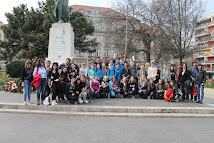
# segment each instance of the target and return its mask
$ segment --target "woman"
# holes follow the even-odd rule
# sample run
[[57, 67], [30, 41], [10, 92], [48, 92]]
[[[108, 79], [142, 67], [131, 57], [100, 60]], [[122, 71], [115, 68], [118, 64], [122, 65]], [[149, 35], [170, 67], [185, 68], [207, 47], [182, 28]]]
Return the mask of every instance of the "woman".
[[[32, 104], [32, 102], [30, 100], [31, 96], [31, 92], [32, 86], [31, 82], [33, 79], [33, 75], [32, 62], [31, 60], [27, 60], [25, 63], [25, 67], [22, 70], [21, 78], [22, 80], [21, 86], [24, 88], [24, 105], [26, 105], [28, 103], [28, 104]], [[28, 101], [27, 103], [26, 101], [27, 95], [28, 97]]]
[[67, 103], [69, 104], [74, 103], [75, 105], [78, 104], [78, 98], [76, 94], [76, 88], [75, 83], [76, 79], [77, 78], [73, 77], [72, 76], [71, 81], [67, 86], [66, 89], [66, 93]]
[[148, 99], [148, 83], [144, 75], [142, 75], [140, 79], [140, 81], [138, 85], [139, 93], [141, 98], [146, 99]]
[[69, 77], [70, 79], [73, 75], [76, 79], [77, 78], [79, 77], [78, 69], [77, 69], [75, 64], [72, 63], [71, 65], [71, 69], [69, 71]]
[[175, 70], [173, 66], [171, 66], [170, 70], [171, 80], [175, 81], [176, 79], [176, 74]]
[[111, 63], [110, 67], [107, 72], [107, 75], [110, 81], [111, 77], [115, 75], [115, 71], [113, 63], [112, 65]]
[[156, 95], [155, 99], [163, 99], [164, 93], [164, 88], [163, 83], [161, 79], [159, 79], [158, 83], [156, 85]]
[[152, 79], [150, 79], [148, 87], [148, 95], [150, 99], [154, 98], [156, 91], [155, 83], [154, 83]]
[[127, 86], [128, 85], [127, 82], [127, 78], [125, 77], [124, 76], [119, 85], [120, 93], [122, 96], [122, 97], [127, 98], [128, 97], [128, 93]]
[[179, 88], [180, 88], [180, 84], [178, 84], [179, 80], [179, 75], [181, 71], [182, 67], [180, 66], [181, 65], [177, 66], [176, 79], [175, 78], [176, 84], [178, 87]]
[[164, 81], [164, 85], [163, 86], [164, 92], [166, 92], [170, 86], [167, 78], [165, 78]]
[[82, 74], [86, 75], [84, 76], [87, 77], [87, 74], [88, 70], [86, 66], [86, 63], [83, 62], [81, 68], [79, 68], [79, 78]]
[[188, 88], [190, 86], [189, 84], [191, 81], [190, 73], [188, 69], [187, 71], [187, 65], [185, 64], [183, 64], [183, 69], [184, 70], [180, 71], [179, 76], [179, 82], [183, 95], [182, 99], [183, 101], [185, 100], [189, 101], [189, 97]]
[[88, 71], [88, 75], [90, 84], [91, 84], [91, 82], [94, 78], [95, 73], [94, 66], [95, 65], [91, 65], [91, 69]]
[[174, 81], [171, 81], [170, 84], [170, 88], [169, 88], [164, 96], [165, 100], [164, 98], [164, 101], [169, 102], [173, 97], [176, 101], [177, 103], [178, 101], [179, 96], [177, 88]]
[[45, 66], [45, 63], [43, 59], [39, 59], [38, 61], [37, 59], [36, 66], [34, 69], [33, 76], [37, 73], [41, 75], [41, 82], [38, 88], [37, 93], [37, 105], [40, 105], [40, 93], [41, 95], [41, 103], [42, 103], [45, 97], [45, 92], [47, 80], [47, 74]]
[[[59, 80], [60, 78], [59, 87], [59, 100], [62, 99], [60, 100], [64, 100], [65, 91], [67, 91], [65, 89], [70, 80], [68, 72], [66, 67], [63, 67], [61, 74], [60, 72], [60, 76]], [[58, 102], [57, 99], [56, 102]]]
[[101, 98], [106, 98], [108, 93], [110, 92], [108, 80], [108, 76], [104, 76], [103, 80], [101, 84], [100, 95], [101, 93]]
[[157, 69], [158, 68], [154, 67], [154, 61], [151, 61], [151, 67], [148, 68], [148, 77], [149, 81], [150, 79], [154, 81], [156, 80], [157, 73]]
[[[120, 93], [120, 90], [118, 88], [118, 83], [114, 75], [113, 77], [112, 75], [111, 80], [109, 84], [110, 92], [111, 97], [116, 97], [116, 95]], [[108, 98], [110, 98], [109, 96]]]
[[135, 98], [135, 96], [137, 92], [137, 84], [136, 79], [132, 76], [131, 75], [128, 85], [128, 90], [129, 96], [132, 96], [130, 97]]
[[205, 72], [202, 68], [202, 66], [200, 63], [198, 66], [198, 71], [196, 73], [196, 85], [197, 89], [198, 99], [197, 103], [198, 103], [202, 104], [204, 95], [204, 86], [206, 82], [206, 70]]
[[49, 74], [48, 79], [48, 83], [50, 90], [51, 88], [53, 93], [52, 96], [52, 105], [57, 105], [56, 101], [56, 97], [59, 93], [59, 78], [58, 67], [58, 63], [56, 62], [54, 63], [53, 63], [51, 71]]
[[[99, 91], [100, 89], [100, 84], [98, 75], [96, 75], [95, 74], [94, 79], [93, 81], [92, 79], [91, 86], [92, 93], [96, 99], [99, 99], [100, 97]], [[99, 65], [98, 63], [97, 65]]]
[[98, 75], [99, 81], [102, 81], [103, 77], [103, 71], [100, 65], [101, 64], [97, 64], [96, 66], [95, 75]]

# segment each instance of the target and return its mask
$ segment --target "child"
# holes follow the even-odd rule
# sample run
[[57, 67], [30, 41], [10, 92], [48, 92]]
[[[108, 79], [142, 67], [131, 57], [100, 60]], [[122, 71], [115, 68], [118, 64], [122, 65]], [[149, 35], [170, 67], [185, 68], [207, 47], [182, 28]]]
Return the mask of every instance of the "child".
[[115, 73], [115, 77], [116, 77], [118, 84], [120, 82], [121, 78], [121, 70], [120, 65], [116, 65]]
[[120, 94], [125, 98], [129, 97], [128, 96], [127, 83], [127, 78], [125, 77], [124, 76], [119, 85], [120, 90]]
[[148, 99], [148, 92], [147, 94], [148, 90], [148, 83], [144, 75], [142, 75], [140, 79], [140, 81], [138, 85], [138, 86], [140, 97], [144, 99]]
[[148, 87], [148, 95], [150, 99], [154, 98], [156, 90], [155, 85], [155, 84], [152, 79], [150, 79]]
[[102, 84], [101, 82], [100, 94], [101, 98], [106, 98], [108, 93], [110, 92], [108, 80], [108, 76], [104, 76], [103, 79]]
[[[118, 88], [118, 83], [114, 75], [113, 77], [112, 75], [111, 80], [109, 84], [110, 92], [111, 97], [116, 97], [116, 95], [120, 93], [120, 90]], [[108, 98], [110, 98], [109, 96]]]
[[100, 64], [97, 64], [96, 68], [97, 67], [95, 71], [95, 75], [98, 75], [100, 81], [102, 81], [103, 77], [103, 71], [100, 66]]
[[75, 77], [72, 77], [71, 80], [71, 82], [67, 85], [66, 90], [66, 96], [68, 104], [74, 103], [75, 105], [78, 104], [77, 99], [78, 101], [77, 93], [76, 95], [76, 90], [75, 81], [76, 81]]
[[[100, 98], [99, 92], [100, 88], [100, 84], [98, 75], [95, 75], [94, 77], [94, 81], [93, 79], [91, 83], [91, 89], [94, 96], [95, 94], [96, 99]], [[98, 63], [97, 65], [99, 65]]]
[[169, 102], [173, 97], [176, 101], [177, 103], [178, 101], [179, 96], [177, 86], [176, 88], [175, 83], [176, 82], [172, 81], [170, 83], [170, 88], [169, 88], [164, 96], [165, 100], [164, 98], [164, 101]]
[[137, 92], [137, 83], [135, 78], [133, 77], [135, 76], [131, 76], [128, 84], [128, 90], [129, 96], [133, 97], [134, 99]]
[[112, 63], [111, 65], [107, 72], [107, 75], [110, 81], [111, 77], [115, 75], [115, 71], [114, 66]]
[[159, 79], [158, 83], [156, 85], [156, 94], [155, 99], [163, 99], [164, 93], [163, 83], [161, 79]]

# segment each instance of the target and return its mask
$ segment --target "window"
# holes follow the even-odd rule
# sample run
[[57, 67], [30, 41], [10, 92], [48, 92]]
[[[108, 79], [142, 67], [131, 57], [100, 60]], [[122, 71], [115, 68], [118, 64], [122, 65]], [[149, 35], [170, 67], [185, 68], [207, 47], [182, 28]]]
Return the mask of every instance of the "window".
[[99, 57], [99, 50], [96, 50], [96, 56]]
[[107, 48], [105, 51], [105, 57], [109, 57], [109, 50]]
[[110, 16], [110, 12], [105, 12], [106, 16]]
[[82, 9], [81, 9], [78, 11], [82, 14], [84, 14], [84, 10]]
[[115, 13], [115, 17], [120, 17], [119, 13]]
[[95, 9], [93, 9], [92, 12], [93, 15], [97, 15], [98, 13], [99, 12]]
[[96, 23], [95, 28], [96, 31], [99, 31], [100, 29], [100, 23]]

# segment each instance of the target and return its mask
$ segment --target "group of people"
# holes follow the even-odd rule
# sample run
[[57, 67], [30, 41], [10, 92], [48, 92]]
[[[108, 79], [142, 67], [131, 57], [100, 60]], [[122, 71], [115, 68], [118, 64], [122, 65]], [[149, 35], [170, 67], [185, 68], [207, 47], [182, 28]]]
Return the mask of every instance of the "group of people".
[[[179, 66], [173, 65], [168, 69], [167, 65], [164, 65], [162, 70], [158, 65], [155, 58], [149, 63], [139, 66], [139, 64], [134, 62], [132, 58], [128, 59], [126, 55], [118, 57], [112, 58], [108, 63], [105, 57], [102, 61], [102, 63], [99, 57], [94, 62], [91, 58], [89, 65], [84, 62], [80, 64], [76, 64], [73, 57], [66, 59], [65, 63], [58, 65], [57, 62], [52, 63], [52, 68], [50, 60], [46, 62], [42, 59], [38, 59], [34, 71], [32, 67], [32, 61], [28, 60], [26, 61], [25, 66], [22, 71], [22, 83], [21, 85], [24, 89], [24, 104], [31, 104], [30, 98], [32, 85], [31, 82], [34, 78], [33, 77], [37, 74], [41, 75], [41, 81], [39, 84], [37, 91], [37, 105], [40, 105], [40, 100], [44, 101], [52, 91], [52, 100], [51, 104], [55, 105], [59, 102], [65, 100], [70, 104], [79, 104], [88, 103], [95, 98], [115, 98], [119, 97], [124, 98], [134, 98], [138, 96], [144, 99], [163, 99], [166, 101], [185, 101], [194, 100], [198, 103], [202, 103], [204, 95], [204, 85], [206, 81], [206, 72], [202, 69], [202, 65], [192, 62], [193, 66], [188, 70], [187, 65]], [[28, 96], [28, 102], [26, 101]]]

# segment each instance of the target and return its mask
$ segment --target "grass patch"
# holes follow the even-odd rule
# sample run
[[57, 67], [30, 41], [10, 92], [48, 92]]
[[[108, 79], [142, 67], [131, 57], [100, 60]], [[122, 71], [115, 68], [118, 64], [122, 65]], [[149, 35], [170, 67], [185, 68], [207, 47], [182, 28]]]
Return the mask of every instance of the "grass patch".
[[214, 89], [214, 86], [205, 86], [206, 88], [210, 88]]

